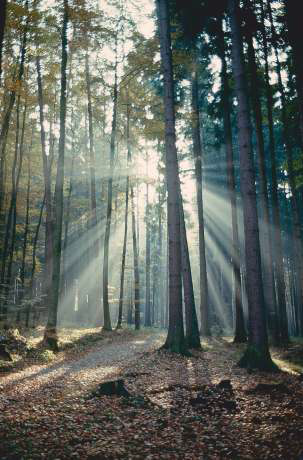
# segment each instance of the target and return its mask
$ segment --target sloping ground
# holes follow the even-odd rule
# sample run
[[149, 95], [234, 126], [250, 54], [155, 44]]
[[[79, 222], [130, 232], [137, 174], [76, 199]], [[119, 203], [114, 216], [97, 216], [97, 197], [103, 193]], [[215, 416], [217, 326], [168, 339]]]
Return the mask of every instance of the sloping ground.
[[[129, 335], [120, 335], [111, 343], [97, 343], [87, 352], [47, 365], [31, 366], [19, 372], [2, 377], [0, 396], [0, 459], [7, 459], [185, 459], [298, 459], [303, 447], [303, 383], [296, 374], [283, 373], [270, 375], [248, 374], [234, 365], [239, 354], [239, 349], [223, 340], [212, 339], [205, 343], [203, 352], [195, 352], [192, 357], [180, 357], [163, 352], [153, 352], [164, 340], [164, 335], [147, 331]], [[99, 382], [123, 376], [126, 388], [132, 396], [128, 398], [92, 395]]]

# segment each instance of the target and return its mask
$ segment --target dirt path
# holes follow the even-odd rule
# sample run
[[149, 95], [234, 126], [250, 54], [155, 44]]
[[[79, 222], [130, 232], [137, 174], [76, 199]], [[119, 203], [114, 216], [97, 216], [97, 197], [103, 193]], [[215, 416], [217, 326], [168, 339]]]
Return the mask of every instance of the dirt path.
[[65, 435], [79, 432], [79, 423], [81, 410], [79, 405], [83, 404], [91, 389], [101, 382], [119, 375], [122, 368], [136, 362], [143, 353], [153, 350], [163, 344], [163, 334], [147, 333], [142, 331], [135, 336], [125, 337], [117, 337], [113, 343], [96, 343], [90, 351], [83, 352], [78, 356], [73, 355], [68, 358], [63, 358], [53, 363], [42, 365], [34, 365], [15, 373], [0, 376], [0, 459], [12, 458], [16, 459], [45, 458], [70, 458], [65, 456], [61, 457], [59, 453], [53, 454], [52, 448], [60, 449], [61, 438], [63, 446]]
[[122, 368], [136, 362], [139, 356], [143, 353], [154, 349], [160, 346], [163, 341], [163, 334], [148, 334], [145, 332], [137, 335], [136, 337], [120, 337], [110, 344], [102, 342], [96, 344], [91, 351], [81, 353], [82, 357], [73, 356], [69, 359], [59, 359], [59, 362], [42, 365], [34, 365], [19, 372], [0, 377], [0, 413], [4, 412], [11, 399], [15, 403], [23, 403], [30, 404], [36, 399], [41, 397], [39, 392], [43, 391], [45, 399], [55, 396], [54, 385], [56, 386], [60, 397], [70, 395], [76, 396], [81, 394], [102, 381], [119, 374]]
[[[0, 460], [28, 460], [45, 459], [49, 460], [148, 459], [248, 460], [252, 459], [273, 460], [299, 460], [303, 447], [303, 386], [298, 377], [287, 373], [274, 374], [248, 373], [236, 366], [239, 349], [223, 340], [214, 338], [205, 343], [203, 351], [193, 353], [192, 357], [183, 357], [165, 352], [148, 354], [163, 343], [164, 334], [143, 331], [131, 336], [116, 336], [111, 343], [98, 342], [88, 351], [82, 351], [78, 356], [74, 353], [67, 359], [63, 356], [51, 364], [28, 367], [22, 371], [3, 377], [0, 387]], [[103, 381], [123, 374], [132, 398], [102, 397], [87, 398], [93, 388]], [[266, 393], [255, 393], [250, 391], [259, 383], [273, 385], [279, 384], [280, 392]], [[230, 381], [232, 390], [218, 390], [217, 385], [223, 379]]]

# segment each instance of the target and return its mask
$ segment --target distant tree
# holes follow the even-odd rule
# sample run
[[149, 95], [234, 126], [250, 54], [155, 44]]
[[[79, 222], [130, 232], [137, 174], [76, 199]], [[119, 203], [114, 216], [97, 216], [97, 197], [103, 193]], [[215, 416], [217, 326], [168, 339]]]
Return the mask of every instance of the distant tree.
[[[146, 285], [145, 308], [145, 321], [144, 323], [145, 327], [151, 327], [152, 324], [151, 317], [150, 284], [151, 254], [150, 242], [151, 238], [150, 231], [150, 220], [149, 197], [149, 184], [147, 179], [146, 184], [146, 209], [145, 213], [146, 227]], [[148, 154], [147, 152], [146, 161], [146, 169], [148, 172]]]
[[1, 0], [0, 5], [0, 83], [1, 85], [2, 69], [2, 61], [3, 49], [4, 29], [5, 31], [6, 16], [7, 0]]

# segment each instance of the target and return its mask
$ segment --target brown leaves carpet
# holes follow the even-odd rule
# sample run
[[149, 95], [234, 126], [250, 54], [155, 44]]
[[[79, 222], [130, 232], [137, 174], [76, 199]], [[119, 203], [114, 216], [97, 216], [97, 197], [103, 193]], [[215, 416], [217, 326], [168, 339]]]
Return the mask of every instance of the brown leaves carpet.
[[[163, 342], [165, 334], [143, 331], [135, 335], [121, 334], [109, 343], [97, 342], [83, 351], [77, 351], [48, 364], [33, 364], [17, 372], [0, 375], [0, 459], [7, 459], [185, 459], [276, 459], [299, 460], [303, 449], [303, 383], [297, 375], [286, 372], [275, 374], [248, 373], [235, 365], [239, 355], [239, 348], [222, 339], [214, 338], [205, 343], [203, 352], [193, 352], [192, 357], [184, 357], [156, 351]], [[92, 396], [92, 392], [100, 382], [117, 377], [122, 378], [131, 397]]]

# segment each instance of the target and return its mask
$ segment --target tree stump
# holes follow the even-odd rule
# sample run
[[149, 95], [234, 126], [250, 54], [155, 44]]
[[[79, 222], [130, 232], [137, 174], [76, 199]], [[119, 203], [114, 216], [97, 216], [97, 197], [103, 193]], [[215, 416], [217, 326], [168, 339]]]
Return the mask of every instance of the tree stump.
[[92, 392], [91, 397], [102, 396], [119, 396], [128, 397], [131, 395], [130, 394], [127, 390], [124, 385], [124, 380], [120, 379], [117, 380], [104, 382], [98, 385], [98, 387]]

